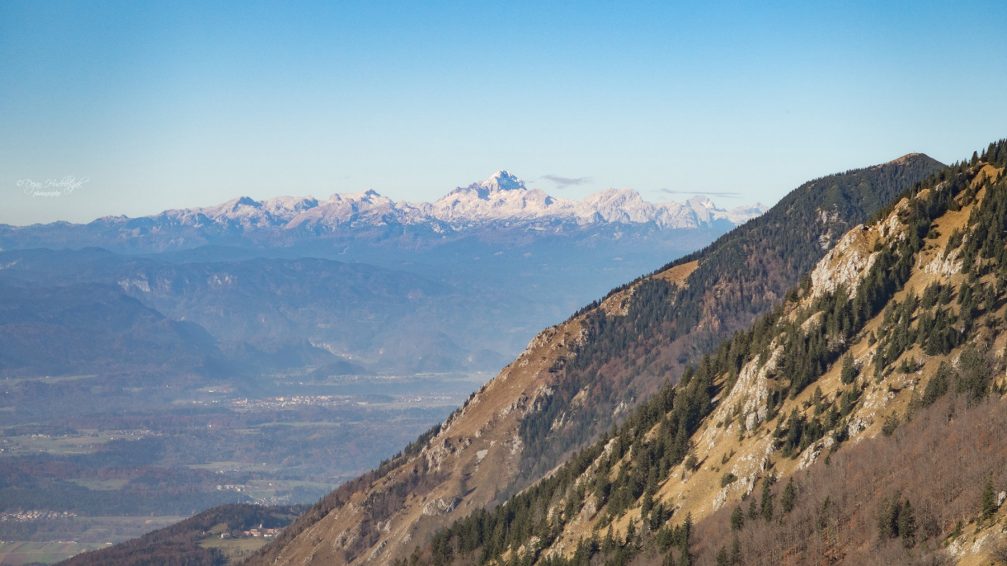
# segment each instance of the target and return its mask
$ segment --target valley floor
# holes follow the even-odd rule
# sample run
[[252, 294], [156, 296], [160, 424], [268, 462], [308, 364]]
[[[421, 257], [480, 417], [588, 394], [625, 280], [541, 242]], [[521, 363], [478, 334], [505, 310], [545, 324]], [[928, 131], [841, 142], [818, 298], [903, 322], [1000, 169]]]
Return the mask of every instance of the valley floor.
[[[271, 504], [310, 503], [346, 480], [379, 463], [447, 415], [481, 384], [482, 375], [429, 374], [404, 376], [335, 376], [322, 378], [293, 375], [276, 376], [250, 390], [238, 391], [231, 385], [207, 386], [165, 397], [142, 387], [132, 391], [101, 392], [101, 376], [48, 377], [0, 379], [4, 394], [0, 404], [0, 564], [52, 563], [79, 553], [134, 538], [212, 506], [232, 502]], [[249, 541], [215, 541], [242, 555]], [[45, 392], [29, 400], [27, 392]], [[247, 538], [259, 546], [263, 539]]]

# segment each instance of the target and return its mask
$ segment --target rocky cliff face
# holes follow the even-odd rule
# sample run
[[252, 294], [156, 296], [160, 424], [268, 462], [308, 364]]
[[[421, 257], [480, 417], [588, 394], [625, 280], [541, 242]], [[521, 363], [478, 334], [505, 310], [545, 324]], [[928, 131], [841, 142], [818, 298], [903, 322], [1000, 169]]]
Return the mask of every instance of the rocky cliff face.
[[[822, 234], [847, 228], [938, 167], [934, 161], [922, 156], [902, 162], [825, 178], [803, 186], [757, 223], [752, 223], [705, 250], [613, 292], [606, 299], [539, 335], [522, 355], [482, 389], [440, 427], [376, 471], [334, 492], [250, 562], [257, 564], [295, 564], [388, 563], [423, 545], [436, 530], [483, 507], [492, 506], [559, 466], [576, 450], [632, 412], [633, 406], [670, 379], [676, 379], [676, 368], [730, 331], [765, 311], [825, 253], [819, 242]], [[824, 219], [800, 224], [803, 246], [773, 239], [771, 235], [794, 225], [794, 218]], [[748, 380], [758, 381], [762, 369], [752, 366]], [[780, 271], [768, 277], [766, 265], [780, 266]]]

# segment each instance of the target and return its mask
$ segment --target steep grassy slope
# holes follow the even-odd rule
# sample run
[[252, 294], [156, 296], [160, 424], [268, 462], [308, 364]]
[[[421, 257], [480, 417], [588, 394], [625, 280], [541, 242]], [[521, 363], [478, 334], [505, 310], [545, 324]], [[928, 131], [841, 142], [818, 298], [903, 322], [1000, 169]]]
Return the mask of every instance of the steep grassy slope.
[[445, 423], [378, 470], [347, 485], [324, 499], [251, 562], [256, 563], [384, 563], [408, 553], [414, 544], [423, 542], [438, 528], [483, 507], [494, 504], [539, 478], [630, 412], [631, 407], [670, 380], [676, 380], [684, 364], [779, 302], [785, 293], [831, 246], [835, 238], [940, 166], [927, 156], [911, 155], [886, 164], [827, 177], [803, 185], [765, 215], [737, 229], [703, 251], [611, 293], [605, 300], [585, 308], [566, 322], [541, 333], [522, 354]]
[[438, 534], [411, 559], [431, 563], [661, 564], [714, 563], [916, 563], [949, 560], [981, 564], [1003, 551], [1005, 514], [998, 510], [1007, 481], [1007, 452], [996, 444], [1003, 425], [1007, 296], [1007, 145], [1005, 140], [912, 190], [868, 224], [851, 229], [774, 312], [731, 339], [634, 412], [617, 430], [578, 454], [549, 477], [492, 510], [480, 510]]

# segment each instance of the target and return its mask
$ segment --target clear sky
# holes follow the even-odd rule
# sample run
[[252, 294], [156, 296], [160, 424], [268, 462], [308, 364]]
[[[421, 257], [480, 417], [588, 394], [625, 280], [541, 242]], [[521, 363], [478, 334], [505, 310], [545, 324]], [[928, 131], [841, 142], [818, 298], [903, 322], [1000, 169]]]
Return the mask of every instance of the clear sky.
[[[106, 214], [142, 215], [172, 208], [215, 204], [236, 196], [325, 195], [373, 188], [397, 200], [432, 199], [503, 167], [557, 196], [579, 196], [612, 186], [636, 188], [651, 200], [683, 199], [694, 193], [712, 193], [719, 204], [771, 203], [807, 179], [920, 151], [946, 162], [969, 156], [972, 150], [1007, 135], [1007, 2], [489, 2], [79, 2], [6, 0], [0, 3], [0, 222], [18, 224], [65, 219], [82, 222]], [[84, 183], [75, 189], [31, 190], [32, 184], [70, 176]]]

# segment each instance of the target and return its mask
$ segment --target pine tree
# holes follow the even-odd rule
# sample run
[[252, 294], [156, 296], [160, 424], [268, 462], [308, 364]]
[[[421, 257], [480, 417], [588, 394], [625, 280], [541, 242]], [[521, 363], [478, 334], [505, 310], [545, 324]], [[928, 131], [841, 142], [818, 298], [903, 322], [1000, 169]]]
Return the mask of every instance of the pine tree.
[[983, 518], [988, 518], [995, 514], [997, 509], [995, 490], [991, 480], [987, 480], [983, 490], [981, 502], [981, 509]]
[[763, 480], [760, 511], [763, 518], [767, 521], [772, 521], [774, 513], [773, 506], [773, 496], [771, 488], [773, 481], [772, 475]]
[[845, 384], [850, 384], [855, 380], [859, 372], [859, 370], [854, 363], [853, 357], [849, 352], [843, 356], [841, 368], [841, 381]]
[[915, 545], [916, 541], [916, 532], [917, 528], [914, 510], [908, 498], [904, 503], [899, 511], [898, 518], [898, 535], [902, 538], [904, 546], [909, 548]]
[[612, 551], [615, 547], [615, 543], [612, 524], [610, 524], [604, 539], [603, 540], [601, 549], [603, 553], [608, 553]]
[[687, 516], [683, 525], [683, 533], [681, 549], [681, 555], [680, 566], [689, 566], [693, 563], [692, 556], [690, 552], [691, 542], [691, 536], [693, 528], [693, 520], [692, 520], [691, 511]]
[[649, 488], [644, 491], [644, 493], [641, 504], [641, 517], [644, 521], [647, 525], [647, 520], [654, 508], [653, 492]]
[[731, 564], [736, 566], [740, 566], [743, 561], [742, 551], [738, 537], [735, 535], [732, 542], [731, 559]]
[[636, 544], [636, 535], [637, 537], [635, 522], [631, 520], [628, 525], [627, 530], [625, 541], [625, 546], [631, 546]]
[[745, 517], [740, 505], [734, 509], [731, 515], [731, 526], [732, 530], [736, 532], [742, 530], [744, 526]]
[[784, 513], [789, 513], [794, 507], [796, 500], [796, 490], [792, 477], [788, 481], [781, 497], [781, 505]]
[[721, 546], [716, 556], [716, 566], [731, 566], [731, 559], [725, 546]]
[[932, 404], [947, 392], [954, 372], [950, 365], [946, 361], [942, 361], [936, 372], [926, 385], [922, 398], [922, 405], [927, 406]]
[[880, 538], [885, 539], [895, 538], [899, 536], [899, 531], [900, 523], [899, 519], [902, 511], [902, 503], [898, 493], [894, 497], [886, 498], [882, 503], [878, 518], [878, 526]]

